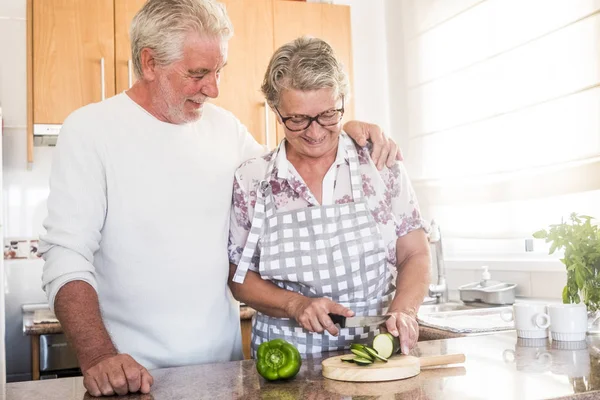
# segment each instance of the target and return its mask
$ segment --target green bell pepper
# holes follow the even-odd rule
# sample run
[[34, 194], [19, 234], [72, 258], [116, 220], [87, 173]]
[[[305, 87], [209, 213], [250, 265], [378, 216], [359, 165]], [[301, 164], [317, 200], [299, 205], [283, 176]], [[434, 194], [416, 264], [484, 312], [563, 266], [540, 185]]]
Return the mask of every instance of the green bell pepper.
[[281, 379], [288, 379], [294, 377], [298, 372], [301, 366], [301, 359], [300, 354], [297, 348], [283, 339], [275, 339], [270, 341], [261, 343], [257, 350], [257, 361], [256, 365], [258, 373], [267, 380], [273, 381]]

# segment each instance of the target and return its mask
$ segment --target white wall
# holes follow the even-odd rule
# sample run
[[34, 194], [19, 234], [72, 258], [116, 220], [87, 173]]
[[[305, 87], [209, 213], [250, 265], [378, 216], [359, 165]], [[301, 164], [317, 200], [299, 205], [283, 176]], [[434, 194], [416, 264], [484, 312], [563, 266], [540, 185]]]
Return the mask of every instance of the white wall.
[[398, 133], [391, 130], [390, 121], [388, 78], [387, 72], [388, 64], [386, 42], [385, 0], [334, 0], [333, 4], [347, 5], [351, 6], [351, 19], [353, 54], [355, 114], [356, 119], [378, 124], [396, 140]]
[[[53, 148], [35, 147], [33, 169], [27, 172], [26, 153], [26, 45], [25, 41], [26, 23], [26, 0], [0, 0], [0, 104], [3, 108], [5, 130], [3, 138], [4, 174], [4, 203], [3, 218], [5, 222], [4, 233], [6, 237], [35, 237], [42, 231], [42, 222], [45, 216], [45, 200], [48, 194], [48, 181]], [[398, 133], [390, 130], [384, 7], [384, 0], [335, 0], [336, 4], [351, 5], [354, 66], [354, 94], [357, 119], [376, 123], [397, 140]]]
[[26, 237], [37, 236], [41, 230], [41, 224], [45, 214], [45, 202], [48, 192], [49, 167], [53, 150], [49, 148], [36, 148], [34, 153], [35, 161], [32, 171], [27, 171], [26, 152], [26, 24], [25, 16], [26, 0], [1, 0], [0, 6], [0, 105], [3, 109], [4, 127], [2, 142], [3, 156], [3, 211], [4, 233], [5, 237]]
[[[394, 139], [400, 146], [404, 155], [409, 154], [408, 114], [407, 97], [406, 69], [404, 40], [405, 32], [402, 14], [402, 0], [385, 0], [384, 8], [386, 49], [388, 62], [387, 74], [389, 93], [390, 128]], [[411, 174], [411, 160], [405, 158], [405, 163], [408, 173]]]

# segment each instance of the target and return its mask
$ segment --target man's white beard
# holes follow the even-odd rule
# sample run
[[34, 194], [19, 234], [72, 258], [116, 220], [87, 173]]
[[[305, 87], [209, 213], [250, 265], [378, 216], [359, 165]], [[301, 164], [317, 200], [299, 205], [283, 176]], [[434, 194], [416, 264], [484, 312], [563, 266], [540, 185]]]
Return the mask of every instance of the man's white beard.
[[163, 74], [159, 78], [158, 92], [160, 97], [155, 103], [159, 110], [161, 110], [170, 123], [177, 124], [183, 124], [197, 121], [201, 118], [204, 104], [198, 109], [194, 110], [194, 115], [186, 114], [184, 110], [185, 102], [179, 103], [177, 108], [172, 108], [169, 104], [177, 103], [174, 100], [176, 97], [173, 90], [166, 80]]

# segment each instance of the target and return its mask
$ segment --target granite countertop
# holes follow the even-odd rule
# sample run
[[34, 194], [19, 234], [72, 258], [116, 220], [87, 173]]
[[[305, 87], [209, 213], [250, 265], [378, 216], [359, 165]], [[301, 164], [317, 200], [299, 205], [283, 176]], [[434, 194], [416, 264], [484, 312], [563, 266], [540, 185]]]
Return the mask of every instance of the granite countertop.
[[[331, 381], [321, 376], [320, 358], [306, 359], [300, 372], [293, 380], [286, 382], [267, 382], [257, 374], [254, 361], [250, 360], [155, 370], [151, 372], [155, 379], [155, 384], [150, 395], [129, 395], [122, 399], [164, 400], [179, 399], [311, 399], [318, 400], [359, 398], [445, 399], [545, 399], [552, 398], [575, 399], [591, 399], [600, 397], [600, 336], [589, 336], [586, 342], [556, 342], [518, 339], [513, 331], [494, 334], [421, 342], [413, 351], [414, 355], [433, 355], [463, 353], [467, 356], [463, 365], [424, 370], [416, 377], [398, 381], [371, 383], [354, 383]], [[79, 400], [91, 398], [84, 390], [81, 377], [52, 380], [12, 383], [7, 385], [8, 400], [36, 399], [55, 400]], [[324, 353], [325, 358], [340, 353]]]
[[[33, 323], [32, 315], [24, 315], [23, 320], [23, 330], [26, 335], [37, 335], [63, 333], [62, 328], [59, 322]], [[467, 335], [437, 329], [428, 327], [420, 326], [419, 340], [433, 340], [451, 338], [462, 337]], [[240, 308], [240, 320], [247, 320], [252, 318], [256, 311], [250, 307], [243, 305]]]
[[468, 336], [472, 336], [472, 334], [466, 334], [453, 332], [445, 330], [442, 330], [430, 327], [419, 325], [419, 341], [426, 341], [433, 340], [448, 339]]
[[[33, 323], [33, 314], [24, 314], [23, 319], [23, 330], [26, 335], [37, 335], [52, 334], [63, 333], [62, 327], [58, 321], [54, 322]], [[252, 318], [256, 311], [253, 309], [243, 304], [240, 308], [240, 320], [247, 320]]]

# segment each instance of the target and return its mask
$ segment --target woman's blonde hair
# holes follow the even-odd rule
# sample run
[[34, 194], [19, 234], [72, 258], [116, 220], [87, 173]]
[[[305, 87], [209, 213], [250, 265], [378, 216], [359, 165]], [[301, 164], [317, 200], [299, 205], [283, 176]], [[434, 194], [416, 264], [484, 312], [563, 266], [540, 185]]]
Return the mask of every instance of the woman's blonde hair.
[[141, 52], [143, 48], [149, 48], [154, 51], [157, 64], [163, 66], [168, 65], [182, 58], [184, 39], [189, 32], [195, 32], [202, 36], [220, 38], [227, 41], [233, 34], [233, 27], [223, 4], [212, 0], [148, 0], [133, 19], [130, 29], [131, 48], [134, 71], [138, 78], [142, 77]]
[[341, 96], [348, 97], [350, 87], [348, 77], [344, 71], [342, 63], [337, 59], [332, 48], [328, 43], [321, 39], [304, 36], [280, 47], [273, 55], [267, 68], [261, 89], [269, 105], [276, 108], [279, 104], [281, 92], [285, 89], [291, 89], [307, 91], [328, 88], [332, 88], [336, 97]]

